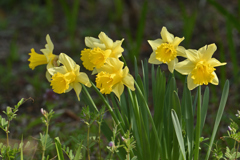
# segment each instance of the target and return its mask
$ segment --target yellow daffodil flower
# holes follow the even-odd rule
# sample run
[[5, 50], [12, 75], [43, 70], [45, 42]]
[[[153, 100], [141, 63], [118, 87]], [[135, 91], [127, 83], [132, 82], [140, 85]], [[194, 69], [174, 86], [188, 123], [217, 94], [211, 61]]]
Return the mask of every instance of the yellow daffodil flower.
[[179, 63], [175, 66], [175, 70], [179, 72], [184, 75], [188, 75], [187, 80], [187, 82], [189, 90], [193, 90], [195, 88], [200, 85], [208, 85], [208, 83], [211, 83], [215, 85], [218, 85], [219, 81], [217, 76], [215, 72], [215, 67], [226, 65], [226, 63], [222, 63], [217, 60], [218, 59], [212, 58], [212, 56], [217, 48], [215, 44], [209, 44], [211, 45], [206, 45], [198, 50], [191, 50], [193, 49], [186, 50], [186, 55], [188, 59], [185, 60]]
[[[91, 37], [86, 37], [85, 40], [85, 45], [91, 49], [85, 49], [81, 51], [81, 59], [83, 62], [84, 67], [89, 70], [94, 70], [95, 68], [97, 69], [104, 65], [104, 64], [109, 57], [117, 58], [121, 57], [122, 53], [124, 50], [121, 46], [124, 39], [120, 40], [122, 41], [116, 40], [118, 41], [113, 42], [113, 40], [108, 37], [105, 33], [101, 32], [98, 37], [100, 38], [98, 39]], [[96, 72], [94, 71], [93, 71], [94, 73]]]
[[51, 40], [49, 35], [47, 35], [46, 38], [47, 44], [45, 45], [45, 49], [41, 49], [41, 52], [44, 54], [40, 54], [36, 53], [34, 49], [32, 47], [31, 52], [30, 54], [29, 52], [30, 58], [27, 60], [30, 61], [29, 67], [33, 70], [35, 69], [35, 67], [40, 65], [47, 64], [47, 69], [48, 69], [54, 66], [55, 61], [53, 60], [58, 58], [57, 57], [57, 56], [52, 53], [54, 48], [54, 46]]
[[62, 66], [50, 68], [48, 70], [49, 72], [52, 76], [51, 85], [53, 89], [53, 91], [59, 94], [68, 92], [72, 89], [74, 89], [76, 93], [78, 99], [80, 102], [80, 98], [79, 95], [82, 89], [82, 84], [88, 87], [91, 87], [91, 84], [88, 77], [86, 73], [80, 72], [80, 66], [75, 63], [70, 57], [63, 53], [62, 52], [59, 56], [59, 60], [58, 60], [62, 65]]
[[148, 40], [148, 44], [149, 43], [153, 50], [152, 54], [151, 54], [149, 59], [148, 62], [152, 64], [159, 64], [166, 63], [170, 72], [173, 73], [175, 65], [179, 62], [178, 61], [177, 56], [181, 56], [186, 57], [184, 47], [178, 45], [184, 40], [184, 36], [183, 38], [176, 37], [172, 34], [167, 31], [166, 27], [163, 27], [160, 34], [161, 34], [162, 39], [150, 40]]
[[127, 66], [123, 69], [123, 61], [122, 63], [119, 59], [113, 58], [108, 58], [105, 64], [99, 69], [97, 69], [98, 75], [97, 73], [96, 81], [96, 85], [100, 90], [101, 93], [105, 94], [109, 94], [113, 91], [120, 101], [120, 97], [124, 90], [124, 85], [131, 89], [133, 91], [135, 90], [134, 85], [134, 78], [129, 74], [129, 70]]
[[81, 52], [81, 59], [83, 62], [83, 66], [87, 69], [92, 71], [95, 67], [98, 68], [102, 67], [111, 53], [111, 50], [107, 49], [108, 50], [103, 50], [98, 47], [97, 48], [89, 49], [85, 49], [82, 51]]

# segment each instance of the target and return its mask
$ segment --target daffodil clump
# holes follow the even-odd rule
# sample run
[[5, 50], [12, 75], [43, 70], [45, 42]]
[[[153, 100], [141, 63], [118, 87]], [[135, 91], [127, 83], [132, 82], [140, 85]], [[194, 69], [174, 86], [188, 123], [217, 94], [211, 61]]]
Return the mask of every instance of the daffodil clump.
[[[175, 37], [167, 31], [166, 27], [163, 27], [161, 33], [162, 39], [159, 39], [151, 41], [151, 40], [148, 41], [152, 48], [153, 52], [150, 56], [149, 63], [155, 64], [159, 64], [166, 63], [168, 66], [168, 68], [171, 73], [175, 70], [184, 75], [188, 75], [187, 79], [188, 85], [189, 90], [193, 90], [195, 88], [200, 85], [208, 85], [209, 82], [217, 86], [219, 82], [216, 74], [214, 71], [217, 69], [213, 68], [227, 64], [225, 63], [221, 63], [216, 59], [212, 57], [213, 53], [215, 52], [217, 48], [215, 44], [206, 45], [198, 50], [189, 49], [187, 50], [183, 47], [178, 45], [185, 39], [183, 38]], [[181, 56], [188, 59], [181, 62], [178, 62], [177, 56]]]

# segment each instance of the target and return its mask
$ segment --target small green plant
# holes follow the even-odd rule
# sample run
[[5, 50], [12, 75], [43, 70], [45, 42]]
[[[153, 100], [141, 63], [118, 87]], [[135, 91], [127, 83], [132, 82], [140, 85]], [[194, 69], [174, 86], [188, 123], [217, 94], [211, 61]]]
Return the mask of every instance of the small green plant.
[[[3, 159], [15, 159], [16, 156], [17, 158], [17, 154], [21, 152], [22, 155], [23, 146], [23, 142], [22, 142], [19, 144], [14, 144], [14, 146], [11, 146], [9, 142], [9, 135], [10, 131], [9, 130], [11, 121], [16, 118], [17, 114], [16, 114], [19, 108], [24, 102], [28, 100], [23, 98], [14, 106], [14, 108], [8, 106], [6, 109], [7, 110], [2, 112], [7, 116], [7, 119], [6, 119], [1, 116], [0, 117], [0, 127], [6, 134], [6, 144], [2, 143], [0, 143], [0, 157]], [[26, 147], [30, 144], [28, 143], [24, 146]]]

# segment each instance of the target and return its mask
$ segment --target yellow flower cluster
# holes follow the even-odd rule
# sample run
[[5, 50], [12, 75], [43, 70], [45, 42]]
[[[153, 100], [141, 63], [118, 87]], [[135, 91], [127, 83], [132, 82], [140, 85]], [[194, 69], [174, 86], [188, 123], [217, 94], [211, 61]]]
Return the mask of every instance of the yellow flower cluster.
[[30, 61], [29, 67], [32, 69], [39, 65], [47, 64], [47, 68], [46, 77], [49, 80], [54, 92], [58, 93], [59, 94], [68, 92], [73, 89], [75, 90], [78, 100], [80, 100], [79, 95], [81, 91], [82, 87], [81, 83], [82, 84], [88, 87], [92, 87], [89, 79], [86, 73], [80, 72], [80, 66], [75, 63], [70, 57], [63, 53], [62, 52], [59, 56], [52, 54], [54, 47], [49, 35], [46, 36], [47, 44], [45, 45], [45, 49], [41, 49], [42, 53], [44, 54], [40, 54], [36, 53], [34, 49], [31, 49], [31, 53], [29, 53], [30, 57], [27, 61]]
[[[121, 57], [124, 50], [121, 46], [124, 39], [113, 42], [105, 33], [101, 32], [98, 39], [91, 37], [85, 37], [85, 43], [88, 48], [81, 51], [81, 59], [85, 68], [89, 70], [93, 71], [94, 74], [97, 73], [96, 80], [96, 85], [100, 90], [101, 93], [106, 94], [115, 93], [119, 100], [122, 93], [124, 89], [124, 85], [128, 87], [132, 90], [135, 90], [134, 85], [134, 79], [129, 73], [128, 67], [123, 67], [124, 63], [117, 58]], [[29, 67], [32, 69], [39, 65], [47, 64], [47, 72], [46, 76], [50, 83], [54, 92], [60, 94], [68, 92], [73, 89], [75, 90], [78, 100], [80, 100], [79, 96], [82, 89], [82, 84], [88, 87], [92, 87], [90, 81], [86, 73], [80, 72], [80, 66], [75, 63], [68, 55], [61, 52], [59, 56], [52, 54], [54, 47], [49, 35], [45, 36], [47, 41], [46, 48], [41, 50], [43, 54], [36, 53], [34, 49], [31, 49], [30, 58], [27, 60], [30, 61]]]
[[81, 59], [85, 68], [91, 71], [93, 70], [93, 74], [97, 73], [96, 80], [96, 85], [100, 90], [101, 93], [105, 94], [109, 94], [113, 91], [120, 101], [120, 97], [124, 90], [124, 85], [131, 89], [133, 91], [135, 90], [134, 85], [134, 78], [129, 74], [129, 70], [126, 65], [123, 69], [124, 63], [119, 60], [119, 57], [121, 57], [124, 50], [121, 46], [124, 39], [113, 42], [113, 40], [108, 37], [105, 33], [101, 32], [98, 37], [99, 39], [92, 37], [86, 37], [85, 42], [86, 46], [90, 48], [82, 50], [81, 55]]
[[[215, 72], [215, 67], [221, 66], [227, 63], [221, 63], [216, 59], [212, 57], [213, 53], [215, 52], [217, 48], [215, 44], [206, 45], [198, 50], [189, 49], [187, 50], [183, 47], [178, 45], [185, 39], [183, 38], [175, 37], [167, 31], [166, 27], [163, 27], [161, 33], [160, 32], [162, 39], [150, 40], [148, 41], [153, 50], [152, 54], [151, 54], [149, 59], [149, 63], [156, 64], [166, 63], [170, 72], [173, 73], [174, 69], [184, 75], [188, 75], [187, 80], [189, 90], [193, 90], [195, 88], [200, 85], [208, 85], [209, 82], [215, 85], [219, 84], [218, 78]], [[187, 59], [183, 61], [178, 63], [177, 56], [181, 56], [187, 58]]]

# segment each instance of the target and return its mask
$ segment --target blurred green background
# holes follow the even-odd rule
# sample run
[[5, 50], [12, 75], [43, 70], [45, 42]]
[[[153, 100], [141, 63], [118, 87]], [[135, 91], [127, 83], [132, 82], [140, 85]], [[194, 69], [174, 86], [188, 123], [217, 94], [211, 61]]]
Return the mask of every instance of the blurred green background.
[[[240, 30], [240, 0], [234, 0], [230, 1], [222, 0], [197, 0], [193, 1], [183, 0], [170, 0], [166, 1], [156, 0], [20, 0], [0, 0], [0, 111], [5, 110], [6, 106], [13, 106], [22, 98], [32, 97], [35, 102], [28, 102], [20, 107], [19, 118], [12, 129], [12, 133], [16, 133], [15, 139], [22, 134], [31, 135], [37, 134], [42, 129], [32, 129], [40, 126], [40, 108], [49, 109], [54, 108], [58, 115], [55, 119], [56, 126], [53, 126], [57, 135], [65, 125], [70, 123], [69, 128], [75, 127], [81, 107], [87, 103], [84, 99], [84, 94], [81, 95], [81, 101], [77, 102], [76, 94], [72, 91], [67, 94], [58, 95], [52, 92], [50, 86], [45, 77], [46, 66], [38, 66], [33, 72], [28, 66], [28, 59], [31, 48], [34, 48], [37, 53], [41, 53], [40, 49], [44, 48], [46, 41], [46, 35], [49, 34], [54, 45], [54, 54], [66, 53], [74, 59], [81, 66], [80, 53], [86, 47], [84, 41], [85, 36], [97, 37], [101, 31], [105, 32], [108, 36], [114, 40], [119, 40], [124, 38], [123, 47], [125, 49], [123, 55], [127, 61], [132, 75], [134, 75], [132, 62], [136, 56], [140, 68], [140, 61], [150, 57], [152, 50], [146, 40], [152, 40], [160, 38], [160, 32], [163, 26], [167, 27], [168, 31], [176, 36], [185, 38], [181, 45], [188, 49], [198, 49], [207, 44], [216, 43], [218, 48], [213, 56], [223, 62], [227, 62], [226, 66], [215, 68], [220, 81], [219, 86], [214, 86], [210, 84], [210, 105], [206, 121], [209, 125], [209, 129], [205, 130], [206, 134], [210, 132], [214, 117], [218, 106], [223, 85], [226, 79], [229, 79], [231, 84], [228, 102], [224, 114], [219, 136], [227, 131], [227, 124], [230, 124], [229, 118], [233, 118], [236, 111], [239, 107], [240, 98], [239, 71], [239, 58], [240, 38], [239, 34]], [[180, 91], [185, 78], [178, 74], [176, 75], [178, 86]], [[82, 66], [80, 71], [85, 71], [94, 82], [95, 77]], [[167, 66], [163, 65], [160, 67], [168, 75]], [[96, 101], [99, 101], [96, 94], [93, 92], [92, 96], [96, 97]], [[100, 101], [98, 106], [101, 107]]]

